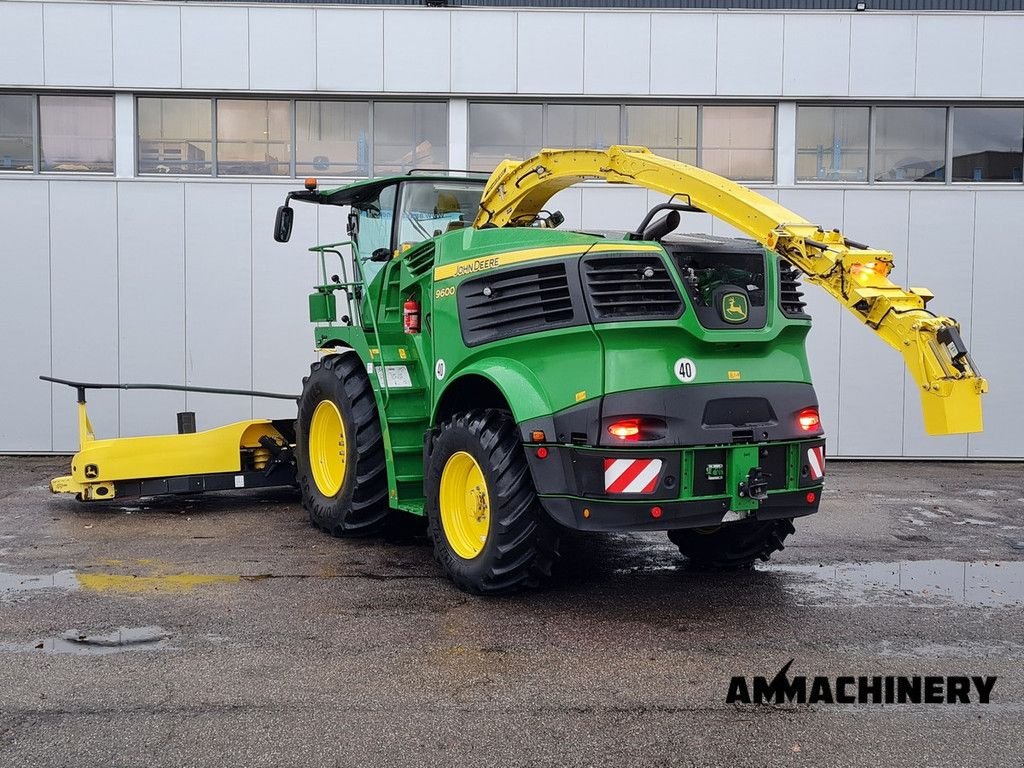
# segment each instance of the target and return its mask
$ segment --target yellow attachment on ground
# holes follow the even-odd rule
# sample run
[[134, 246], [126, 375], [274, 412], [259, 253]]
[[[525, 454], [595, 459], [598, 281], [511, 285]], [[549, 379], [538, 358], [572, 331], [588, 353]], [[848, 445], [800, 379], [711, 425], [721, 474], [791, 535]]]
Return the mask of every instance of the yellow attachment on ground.
[[308, 453], [310, 461], [310, 469], [317, 488], [326, 497], [333, 497], [342, 489], [345, 479], [347, 458], [346, 451], [346, 436], [344, 424], [340, 411], [336, 404], [330, 400], [322, 400], [316, 407], [310, 421]]
[[459, 451], [452, 455], [445, 464], [440, 481], [439, 498], [440, 516], [445, 535], [452, 548], [459, 557], [470, 560], [478, 556], [486, 545], [490, 521], [490, 506], [487, 485], [481, 467], [470, 453]]
[[95, 439], [83, 402], [79, 404], [80, 449], [72, 459], [72, 474], [51, 480], [51, 490], [55, 493], [72, 493], [83, 500], [114, 499], [114, 482], [119, 481], [241, 471], [241, 450], [260, 448], [259, 438], [269, 436], [283, 445], [287, 442], [269, 420], [249, 420], [195, 433], [104, 439]]
[[596, 180], [639, 186], [658, 191], [713, 215], [778, 253], [806, 276], [808, 281], [821, 287], [900, 353], [921, 391], [925, 428], [931, 434], [952, 434], [982, 431], [981, 395], [989, 389], [986, 380], [979, 375], [959, 339], [957, 322], [924, 309], [932, 294], [923, 288], [904, 289], [887, 280], [894, 259], [891, 253], [854, 244], [836, 229], [825, 231], [765, 196], [706, 170], [655, 155], [644, 147], [614, 146], [606, 150], [544, 150], [527, 161], [504, 160], [496, 169], [485, 187], [475, 227], [504, 226], [532, 219], [554, 194], [581, 181]]

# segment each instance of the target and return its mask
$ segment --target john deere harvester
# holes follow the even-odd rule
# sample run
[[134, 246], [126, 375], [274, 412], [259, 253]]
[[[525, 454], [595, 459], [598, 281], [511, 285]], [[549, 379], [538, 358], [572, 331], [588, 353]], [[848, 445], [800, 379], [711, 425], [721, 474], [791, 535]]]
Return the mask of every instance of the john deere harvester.
[[[290, 237], [294, 200], [347, 210], [347, 241], [314, 247], [322, 279], [308, 300], [319, 359], [304, 380], [294, 426], [265, 420], [242, 423], [210, 440], [238, 462], [205, 472], [203, 461], [144, 479], [117, 464], [129, 440], [165, 440], [164, 451], [196, 434], [93, 442], [87, 428], [70, 477], [55, 479], [53, 487], [91, 500], [141, 492], [230, 487], [227, 477], [265, 478], [291, 466], [314, 525], [337, 536], [379, 532], [395, 509], [426, 518], [437, 560], [457, 586], [475, 593], [499, 593], [539, 583], [552, 570], [562, 527], [591, 531], [663, 530], [691, 560], [712, 567], [743, 567], [782, 548], [796, 518], [818, 510], [825, 473], [825, 441], [804, 347], [811, 322], [802, 299], [800, 276], [824, 289], [901, 353], [921, 389], [926, 428], [936, 435], [981, 430], [981, 379], [952, 320], [926, 311], [926, 289], [902, 289], [887, 280], [893, 256], [817, 227], [761, 195], [701, 169], [655, 156], [641, 147], [614, 147], [607, 151], [546, 150], [526, 162], [505, 161], [489, 178], [442, 172], [411, 173], [322, 191], [312, 179], [279, 208], [274, 235], [281, 243]], [[563, 216], [544, 207], [557, 191], [589, 179], [643, 186], [668, 195], [628, 232], [574, 232], [557, 229]], [[750, 235], [752, 240], [676, 234], [681, 212], [706, 211]]]

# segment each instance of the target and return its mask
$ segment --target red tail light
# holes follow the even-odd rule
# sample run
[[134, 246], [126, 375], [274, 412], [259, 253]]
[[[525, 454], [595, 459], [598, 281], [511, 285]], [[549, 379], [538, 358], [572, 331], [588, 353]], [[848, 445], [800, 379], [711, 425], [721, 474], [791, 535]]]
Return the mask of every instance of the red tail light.
[[640, 418], [629, 418], [616, 421], [608, 427], [608, 431], [612, 436], [625, 441], [634, 441], [639, 439], [641, 430]]
[[799, 412], [797, 419], [799, 425], [802, 430], [808, 432], [820, 430], [821, 427], [818, 409], [813, 407], [808, 407]]

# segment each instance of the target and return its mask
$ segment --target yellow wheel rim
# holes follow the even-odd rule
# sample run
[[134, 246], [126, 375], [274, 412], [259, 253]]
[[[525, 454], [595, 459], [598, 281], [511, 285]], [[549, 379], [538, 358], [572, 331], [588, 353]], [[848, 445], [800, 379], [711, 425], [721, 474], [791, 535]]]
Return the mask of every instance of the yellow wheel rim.
[[344, 423], [340, 411], [333, 401], [323, 399], [315, 408], [310, 424], [308, 444], [311, 473], [318, 489], [324, 496], [333, 497], [340, 491], [344, 483], [346, 468], [346, 439]]
[[439, 501], [441, 522], [446, 537], [454, 552], [463, 559], [470, 560], [478, 556], [486, 545], [490, 520], [489, 497], [486, 482], [481, 467], [469, 453], [460, 451], [452, 455], [445, 464], [440, 483]]

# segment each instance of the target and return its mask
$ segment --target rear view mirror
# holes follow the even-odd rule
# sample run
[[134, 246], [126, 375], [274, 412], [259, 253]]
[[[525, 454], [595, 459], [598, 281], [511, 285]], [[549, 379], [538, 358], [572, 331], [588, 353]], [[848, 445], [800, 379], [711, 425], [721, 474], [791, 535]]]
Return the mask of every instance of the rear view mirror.
[[289, 241], [293, 223], [294, 211], [287, 205], [278, 206], [275, 222], [274, 235], [274, 241], [281, 243], [285, 243]]

